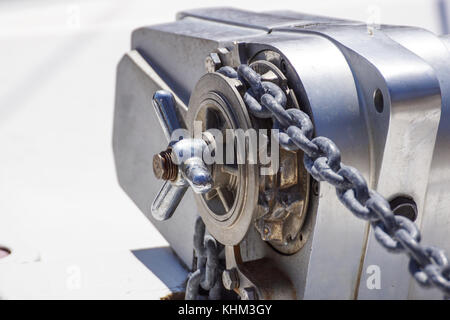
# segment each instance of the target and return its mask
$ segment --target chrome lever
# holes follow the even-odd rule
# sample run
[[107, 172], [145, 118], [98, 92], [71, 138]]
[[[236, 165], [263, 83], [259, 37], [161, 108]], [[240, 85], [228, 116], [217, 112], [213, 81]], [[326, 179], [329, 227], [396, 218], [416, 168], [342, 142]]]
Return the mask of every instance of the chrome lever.
[[181, 127], [177, 117], [175, 106], [175, 100], [173, 96], [169, 91], [161, 90], [155, 93], [153, 97], [153, 105], [158, 118], [169, 144], [169, 146], [167, 150], [155, 155], [153, 159], [153, 170], [156, 178], [161, 179], [165, 181], [152, 204], [151, 209], [152, 216], [159, 221], [163, 221], [170, 218], [179, 204], [189, 185], [197, 193], [205, 193], [212, 189], [212, 179], [210, 171], [203, 161], [202, 156], [206, 143], [201, 139], [193, 139], [189, 138], [178, 141], [172, 139], [173, 132]]
[[164, 182], [164, 183], [153, 202], [151, 207], [152, 217], [159, 221], [164, 221], [170, 218], [179, 204], [184, 195], [187, 190], [187, 186], [178, 186], [173, 184], [168, 180]]
[[171, 142], [172, 134], [174, 131], [181, 128], [180, 122], [179, 122], [176, 111], [175, 100], [173, 96], [169, 91], [163, 90], [159, 90], [154, 94], [152, 102], [158, 119], [166, 137], [169, 143]]

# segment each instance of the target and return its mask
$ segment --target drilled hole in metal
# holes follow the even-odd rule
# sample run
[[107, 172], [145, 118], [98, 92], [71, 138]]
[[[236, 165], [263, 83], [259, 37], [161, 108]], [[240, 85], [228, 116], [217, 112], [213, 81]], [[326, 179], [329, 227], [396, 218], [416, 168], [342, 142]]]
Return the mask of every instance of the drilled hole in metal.
[[383, 95], [380, 89], [376, 89], [373, 96], [374, 106], [378, 113], [382, 113], [384, 108], [384, 100]]
[[411, 197], [405, 196], [398, 196], [390, 201], [389, 203], [391, 207], [391, 209], [394, 213], [395, 215], [399, 215], [407, 218], [411, 220], [411, 221], [415, 221], [416, 220], [418, 215], [417, 206], [415, 202]]

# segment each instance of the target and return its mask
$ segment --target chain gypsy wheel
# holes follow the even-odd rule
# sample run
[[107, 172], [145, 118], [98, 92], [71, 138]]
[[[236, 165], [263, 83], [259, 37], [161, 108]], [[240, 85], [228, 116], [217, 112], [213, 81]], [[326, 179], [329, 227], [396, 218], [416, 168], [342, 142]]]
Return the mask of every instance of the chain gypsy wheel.
[[[195, 194], [196, 201], [199, 211], [208, 230], [220, 243], [227, 245], [236, 245], [243, 239], [251, 225], [257, 205], [259, 179], [258, 168], [257, 164], [246, 164], [228, 163], [215, 163], [211, 165], [214, 186], [212, 190], [205, 194]], [[197, 121], [201, 126], [201, 131], [204, 132], [210, 129], [215, 129], [222, 133], [223, 139], [216, 139], [215, 143], [223, 143], [224, 157], [227, 153], [225, 142], [227, 129], [241, 129], [245, 131], [253, 127], [244, 102], [238, 89], [242, 85], [239, 81], [225, 77], [217, 73], [207, 73], [199, 80], [191, 96], [186, 117], [186, 124], [190, 132], [194, 134], [194, 125]], [[234, 144], [229, 147], [234, 149]], [[209, 137], [204, 137], [207, 141]]]

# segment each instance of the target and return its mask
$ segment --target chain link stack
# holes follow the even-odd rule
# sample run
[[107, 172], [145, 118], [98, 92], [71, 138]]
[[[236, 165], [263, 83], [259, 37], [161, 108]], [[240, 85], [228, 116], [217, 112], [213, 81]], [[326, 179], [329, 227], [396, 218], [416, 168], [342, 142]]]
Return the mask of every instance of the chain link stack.
[[374, 230], [375, 237], [380, 244], [390, 252], [397, 253], [405, 253], [410, 257], [409, 271], [419, 284], [425, 287], [436, 287], [444, 293], [444, 298], [450, 298], [450, 266], [443, 250], [432, 246], [420, 245], [421, 237], [418, 227], [409, 219], [394, 214], [385, 198], [373, 190], [370, 190], [362, 174], [356, 169], [342, 163], [340, 151], [333, 141], [325, 137], [318, 137], [312, 138], [314, 129], [313, 125], [308, 115], [300, 110], [291, 108], [286, 110], [286, 95], [277, 85], [271, 82], [262, 81], [260, 75], [247, 65], [241, 65], [235, 70], [230, 67], [223, 67], [217, 71], [227, 77], [239, 79], [248, 88], [243, 98], [251, 114], [258, 118], [273, 118], [273, 126], [278, 132], [275, 136], [282, 148], [289, 150], [302, 150], [304, 154], [304, 164], [307, 170], [315, 180], [328, 182], [336, 188], [337, 196], [343, 205], [347, 208], [357, 217], [370, 222]]
[[189, 275], [186, 289], [185, 300], [195, 300], [201, 298], [200, 292], [200, 288], [208, 292], [207, 298], [210, 300], [219, 300], [222, 296], [222, 288], [223, 288], [220, 275], [223, 270], [220, 266], [219, 259], [219, 255], [221, 247], [211, 235], [205, 235], [205, 225], [201, 217], [198, 217], [195, 224], [194, 239], [194, 248], [197, 261], [196, 270]]

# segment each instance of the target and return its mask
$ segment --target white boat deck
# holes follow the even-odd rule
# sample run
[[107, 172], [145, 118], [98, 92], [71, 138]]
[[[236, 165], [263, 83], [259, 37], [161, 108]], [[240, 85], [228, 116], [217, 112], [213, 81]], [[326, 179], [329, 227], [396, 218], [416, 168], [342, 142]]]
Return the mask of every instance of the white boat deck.
[[[0, 245], [11, 249], [12, 254], [0, 260], [0, 299], [158, 299], [170, 293], [181, 291], [187, 272], [172, 252], [167, 243], [119, 187], [116, 179], [111, 144], [115, 78], [115, 68], [120, 58], [129, 48], [131, 31], [139, 26], [173, 21], [176, 12], [187, 8], [211, 6], [232, 6], [257, 11], [283, 9], [362, 20], [379, 11], [381, 22], [422, 26], [439, 33], [440, 23], [436, 5], [429, 0], [417, 1], [346, 1], [284, 1], [254, 5], [251, 1], [146, 1], [29, 1], [7, 0], [0, 2]], [[379, 7], [367, 7], [369, 3]]]

